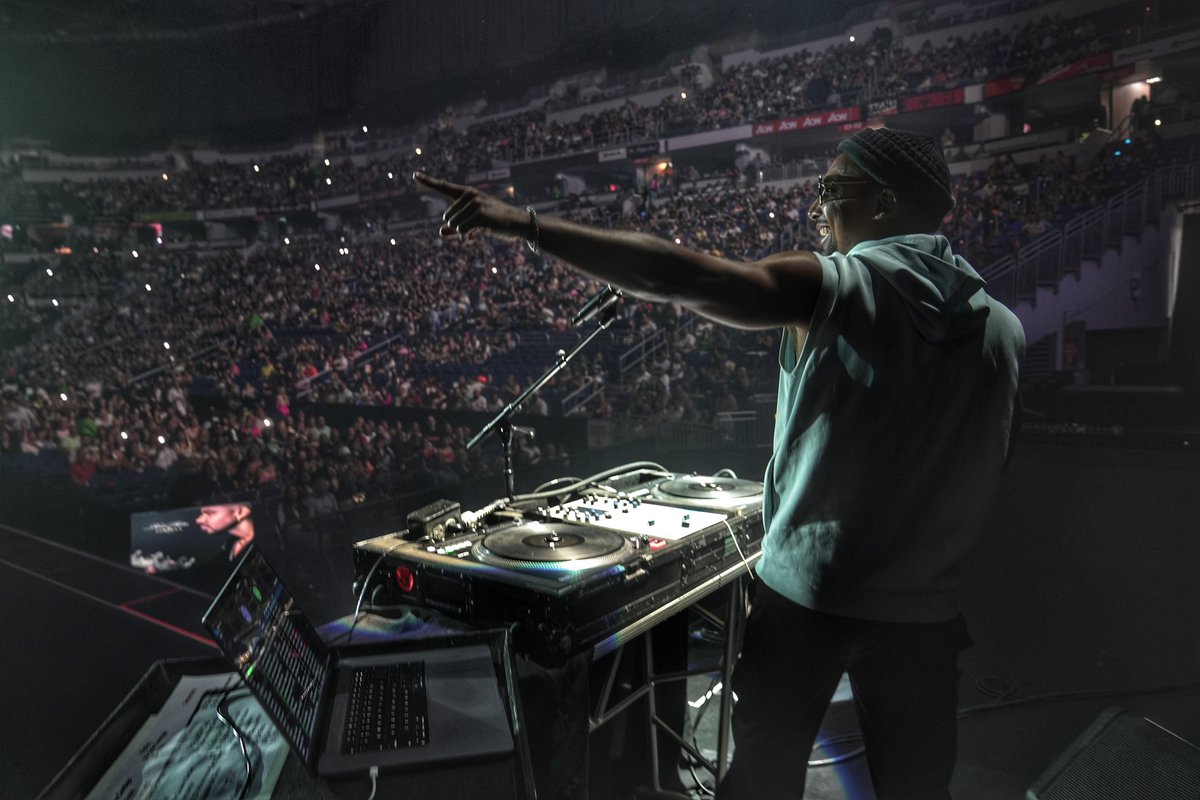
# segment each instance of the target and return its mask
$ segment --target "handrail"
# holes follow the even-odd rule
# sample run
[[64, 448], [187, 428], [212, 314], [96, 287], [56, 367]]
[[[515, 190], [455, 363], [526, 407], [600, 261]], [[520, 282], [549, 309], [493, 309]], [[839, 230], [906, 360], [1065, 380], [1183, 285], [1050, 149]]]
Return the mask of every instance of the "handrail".
[[1193, 157], [1185, 163], [1164, 165], [1114, 196], [1070, 220], [1059, 229], [1049, 231], [1021, 248], [1019, 253], [1005, 257], [981, 272], [994, 298], [1012, 308], [1022, 301], [1035, 303], [1038, 286], [1054, 286], [1067, 274], [1078, 274], [1082, 261], [1100, 259], [1105, 248], [1119, 248], [1123, 237], [1139, 235], [1147, 224], [1157, 224], [1165, 197], [1194, 193], [1200, 185], [1200, 162]]
[[564, 397], [561, 402], [563, 416], [570, 416], [585, 407], [593, 398], [603, 395], [605, 388], [604, 381], [597, 381], [594, 377], [588, 376], [580, 387]]
[[[170, 362], [157, 366], [131, 377], [124, 385], [127, 387], [165, 371], [172, 369], [176, 366], [176, 362]], [[181, 361], [186, 362], [206, 355], [223, 346], [235, 341], [237, 337], [231, 335], [219, 341], [185, 357]]]

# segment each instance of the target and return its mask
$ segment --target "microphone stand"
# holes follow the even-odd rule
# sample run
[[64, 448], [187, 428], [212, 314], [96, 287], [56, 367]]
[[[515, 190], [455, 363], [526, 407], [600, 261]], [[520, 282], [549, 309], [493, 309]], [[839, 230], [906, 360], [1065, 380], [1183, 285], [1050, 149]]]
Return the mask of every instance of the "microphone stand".
[[512, 424], [511, 419], [531, 397], [562, 370], [574, 357], [586, 347], [602, 332], [607, 329], [616, 316], [616, 305], [614, 301], [598, 312], [595, 328], [568, 353], [562, 350], [558, 351], [555, 364], [503, 409], [465, 445], [468, 450], [474, 448], [490, 433], [494, 431], [498, 434], [504, 455], [504, 475], [507, 500], [515, 498], [515, 475], [512, 445], [514, 432], [532, 436], [532, 430], [520, 428]]

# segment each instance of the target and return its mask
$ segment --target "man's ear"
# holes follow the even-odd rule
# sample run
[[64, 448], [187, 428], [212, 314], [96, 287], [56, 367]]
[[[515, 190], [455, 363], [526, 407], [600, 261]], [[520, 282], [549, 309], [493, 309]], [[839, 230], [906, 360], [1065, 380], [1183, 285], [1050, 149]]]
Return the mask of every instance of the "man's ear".
[[884, 187], [877, 195], [875, 219], [880, 219], [894, 212], [897, 205], [897, 199], [894, 190], [888, 187]]

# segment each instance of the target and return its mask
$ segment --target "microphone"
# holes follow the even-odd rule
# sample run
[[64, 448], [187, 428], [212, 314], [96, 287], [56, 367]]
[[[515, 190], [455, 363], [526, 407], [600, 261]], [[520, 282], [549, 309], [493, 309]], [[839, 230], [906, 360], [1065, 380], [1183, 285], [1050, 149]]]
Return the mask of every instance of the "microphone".
[[610, 285], [606, 285], [577, 312], [573, 319], [573, 325], [578, 326], [590, 320], [608, 309], [618, 301], [623, 294], [621, 290], [615, 289]]

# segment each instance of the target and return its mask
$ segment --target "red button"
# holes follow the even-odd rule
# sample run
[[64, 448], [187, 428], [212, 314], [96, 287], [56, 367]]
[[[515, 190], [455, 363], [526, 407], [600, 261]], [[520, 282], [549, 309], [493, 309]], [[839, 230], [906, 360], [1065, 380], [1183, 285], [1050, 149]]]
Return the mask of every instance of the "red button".
[[396, 568], [394, 573], [397, 584], [400, 590], [407, 593], [413, 590], [415, 583], [415, 577], [411, 569], [408, 566], [402, 565]]

